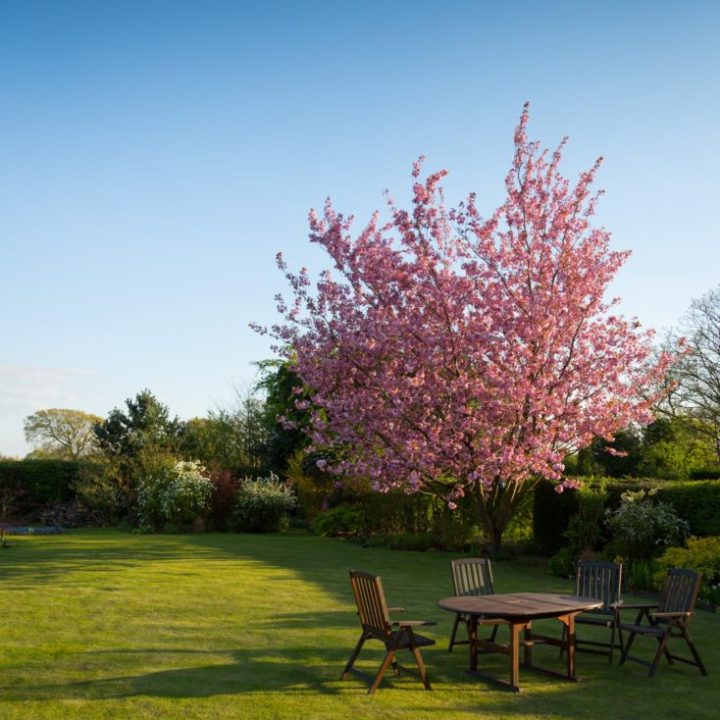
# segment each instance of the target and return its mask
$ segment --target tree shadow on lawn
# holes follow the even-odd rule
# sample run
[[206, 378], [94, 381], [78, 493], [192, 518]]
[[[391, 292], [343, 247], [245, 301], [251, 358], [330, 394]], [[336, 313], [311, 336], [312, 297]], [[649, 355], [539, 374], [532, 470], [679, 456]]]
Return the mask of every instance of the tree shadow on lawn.
[[51, 583], [75, 572], [87, 571], [110, 574], [134, 568], [141, 564], [216, 559], [221, 559], [227, 555], [213, 548], [187, 544], [180, 540], [184, 536], [153, 536], [149, 539], [145, 536], [113, 534], [105, 539], [95, 536], [69, 535], [26, 538], [7, 550], [3, 558], [3, 585], [5, 589], [15, 589], [36, 588], [38, 582]]
[[[196, 663], [198, 654], [216, 658], [231, 656], [231, 662], [168, 669], [149, 672], [96, 678], [68, 683], [25, 683], [2, 689], [2, 698], [6, 701], [100, 700], [139, 697], [186, 698], [205, 698], [227, 695], [234, 696], [251, 693], [278, 693], [294, 695], [331, 695], [349, 692], [366, 693], [367, 687], [353, 678], [342, 680], [340, 675], [351, 649], [319, 649], [315, 647], [292, 648], [293, 658], [283, 655], [283, 648], [265, 650], [203, 651], [184, 650], [171, 652], [161, 648], [150, 648], [130, 651], [112, 650], [101, 653], [86, 653], [78, 662], [92, 664], [97, 672], [96, 659], [98, 655], [118, 656], [127, 653], [133, 656], [166, 656], [170, 654], [191, 657]], [[408, 676], [397, 678], [388, 673], [388, 687], [417, 690], [422, 687], [416, 679]], [[370, 673], [379, 667], [382, 655], [372, 656], [364, 664]]]

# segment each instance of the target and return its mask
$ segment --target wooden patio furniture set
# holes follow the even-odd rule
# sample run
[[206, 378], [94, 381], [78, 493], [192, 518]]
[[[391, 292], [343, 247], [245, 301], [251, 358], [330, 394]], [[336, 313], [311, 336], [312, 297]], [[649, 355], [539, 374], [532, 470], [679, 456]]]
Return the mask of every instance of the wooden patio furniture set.
[[[651, 678], [663, 657], [671, 664], [676, 661], [696, 666], [704, 676], [708, 673], [688, 632], [702, 578], [701, 574], [690, 570], [672, 569], [668, 572], [658, 602], [645, 604], [624, 604], [621, 598], [622, 567], [619, 563], [584, 561], [578, 562], [574, 594], [522, 593], [495, 594], [491, 561], [483, 558], [469, 558], [451, 561], [454, 596], [438, 601], [439, 608], [455, 613], [448, 646], [450, 653], [456, 645], [468, 645], [470, 672], [516, 692], [520, 690], [519, 679], [520, 666], [575, 682], [575, 653], [581, 651], [605, 654], [612, 663], [615, 649], [620, 650], [620, 666], [629, 660], [647, 666]], [[357, 675], [369, 684], [368, 694], [374, 693], [389, 668], [398, 676], [402, 671], [417, 674], [427, 690], [431, 688], [420, 649], [436, 643], [415, 630], [436, 623], [419, 620], [393, 620], [391, 616], [404, 608], [388, 608], [380, 576], [352, 570], [350, 578], [362, 632], [341, 676]], [[354, 666], [367, 640], [378, 640], [385, 646], [385, 657], [375, 674], [365, 673]], [[532, 650], [537, 644], [556, 645], [566, 660], [565, 672], [558, 672], [533, 664]], [[478, 654], [500, 653], [509, 657], [510, 680], [478, 673]], [[652, 661], [629, 654], [638, 635], [656, 639], [657, 645]], [[561, 637], [536, 634], [532, 627], [533, 620], [556, 618], [562, 625]], [[576, 636], [576, 626], [606, 627], [610, 636], [606, 641]], [[399, 665], [397, 654], [405, 649], [412, 654], [417, 670]], [[673, 648], [683, 640], [691, 657], [672, 654], [667, 647], [673, 641]], [[624, 622], [620, 614], [630, 609], [638, 612], [633, 623]], [[499, 643], [496, 638], [499, 627], [507, 628], [509, 643]], [[489, 628], [489, 637], [479, 638], [479, 628]], [[466, 629], [459, 638], [461, 626]]]

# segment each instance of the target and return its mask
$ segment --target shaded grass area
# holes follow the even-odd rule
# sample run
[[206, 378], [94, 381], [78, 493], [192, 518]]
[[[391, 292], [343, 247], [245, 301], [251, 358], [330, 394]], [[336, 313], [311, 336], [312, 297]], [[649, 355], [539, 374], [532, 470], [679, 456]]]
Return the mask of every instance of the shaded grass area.
[[[282, 718], [527, 718], [717, 718], [720, 697], [717, 679], [720, 656], [720, 616], [699, 612], [692, 630], [711, 676], [704, 679], [694, 667], [663, 664], [654, 680], [647, 679], [642, 666], [609, 666], [605, 657], [579, 654], [577, 684], [521, 670], [522, 693], [514, 696], [467, 675], [464, 647], [445, 652], [453, 615], [437, 609], [437, 599], [450, 594], [449, 554], [391, 551], [301, 535], [275, 536], [224, 535], [143, 536], [107, 531], [85, 531], [59, 536], [12, 538], [12, 547], [0, 552], [3, 652], [0, 656], [0, 718], [243, 718], [260, 720]], [[351, 567], [381, 574], [390, 604], [407, 607], [404, 617], [435, 620], [439, 624], [425, 632], [438, 642], [424, 652], [434, 690], [429, 693], [412, 677], [388, 678], [374, 697], [368, 697], [361, 682], [338, 677], [359, 633], [347, 575]], [[494, 564], [496, 590], [568, 591], [570, 584], [548, 575], [544, 563], [515, 561]], [[481, 657], [481, 668], [506, 676], [505, 659], [499, 656]], [[536, 661], [561, 668], [556, 649], [537, 648]], [[364, 652], [362, 666], [372, 671], [381, 659], [380, 649]], [[559, 623], [544, 620], [540, 630], [559, 634]], [[652, 642], [639, 638], [635, 649], [652, 654]]]

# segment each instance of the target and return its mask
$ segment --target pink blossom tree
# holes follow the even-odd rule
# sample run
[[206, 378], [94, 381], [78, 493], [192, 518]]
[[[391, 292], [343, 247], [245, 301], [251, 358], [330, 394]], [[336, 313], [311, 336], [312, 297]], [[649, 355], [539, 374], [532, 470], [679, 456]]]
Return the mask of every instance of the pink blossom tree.
[[480, 217], [474, 193], [456, 208], [446, 209], [440, 184], [444, 171], [420, 179], [422, 158], [415, 164], [412, 209], [406, 212], [389, 199], [390, 218], [383, 224], [377, 211], [356, 238], [349, 233], [352, 219], [336, 212], [328, 199], [322, 219], [310, 212], [310, 240], [325, 248], [335, 267], [321, 274], [314, 289], [306, 269], [290, 274], [280, 254], [277, 261], [290, 282], [295, 299], [289, 304], [278, 296], [278, 308], [286, 320], [270, 330], [308, 389], [310, 400], [297, 401], [313, 408], [310, 433], [315, 447], [334, 447], [337, 458], [328, 469], [339, 474], [368, 477], [377, 491], [433, 492], [444, 497], [452, 509], [463, 496], [473, 503], [480, 524], [496, 548], [521, 498], [541, 477], [555, 481], [562, 491], [563, 457], [601, 436], [608, 439], [631, 422], [647, 422], [672, 356], [653, 357], [652, 332], [611, 312], [618, 300], [604, 301], [605, 290], [630, 253], [610, 250], [608, 231], [590, 225], [599, 193], [590, 193], [601, 159], [572, 186], [558, 171], [565, 140], [552, 154], [527, 139], [528, 108], [526, 104], [514, 136], [515, 154], [506, 180], [507, 198], [489, 218]]

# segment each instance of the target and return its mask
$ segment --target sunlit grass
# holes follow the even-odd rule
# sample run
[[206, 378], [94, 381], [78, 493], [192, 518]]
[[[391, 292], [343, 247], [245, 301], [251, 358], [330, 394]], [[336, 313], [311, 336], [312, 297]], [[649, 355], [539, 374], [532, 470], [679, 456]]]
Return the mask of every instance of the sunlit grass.
[[[0, 551], [3, 612], [0, 688], [1, 720], [57, 718], [273, 718], [555, 718], [717, 718], [720, 697], [717, 681], [720, 653], [720, 616], [700, 611], [692, 629], [711, 676], [704, 679], [694, 667], [663, 664], [652, 681], [639, 665], [609, 666], [604, 657], [580, 654], [577, 685], [521, 670], [522, 694], [512, 695], [466, 675], [466, 656], [462, 646], [449, 655], [445, 648], [453, 616], [438, 609], [436, 600], [450, 593], [449, 555], [367, 549], [339, 541], [298, 535], [280, 536], [205, 535], [183, 536], [140, 536], [108, 531], [86, 531], [57, 536], [11, 538], [12, 548]], [[340, 671], [359, 634], [347, 574], [350, 567], [381, 573], [390, 604], [406, 606], [405, 616], [438, 621], [428, 632], [438, 643], [424, 652], [434, 691], [427, 693], [413, 677], [389, 678], [371, 698], [358, 680], [339, 680]], [[495, 564], [496, 590], [568, 591], [568, 584], [547, 574], [543, 563], [514, 561]], [[503, 657], [481, 658], [481, 665], [505, 674]], [[537, 649], [538, 659], [557, 664], [556, 649]], [[369, 670], [381, 656], [379, 650], [362, 655]], [[546, 620], [546, 630], [559, 633], [559, 624]], [[654, 650], [638, 640], [636, 649]]]

